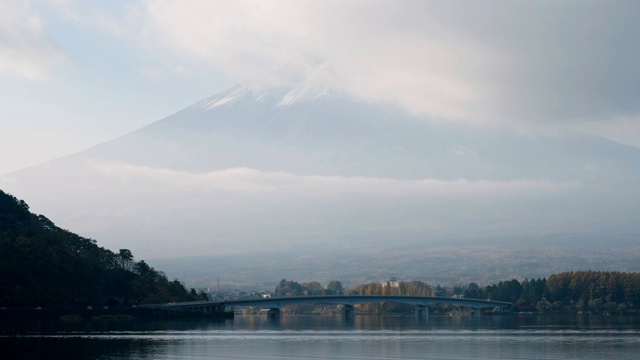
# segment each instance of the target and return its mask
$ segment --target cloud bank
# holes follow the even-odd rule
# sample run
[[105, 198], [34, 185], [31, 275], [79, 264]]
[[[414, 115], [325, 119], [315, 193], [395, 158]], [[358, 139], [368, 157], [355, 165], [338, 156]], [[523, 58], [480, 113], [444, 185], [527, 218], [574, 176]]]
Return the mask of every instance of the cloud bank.
[[[451, 121], [467, 124], [503, 127], [524, 132], [586, 131], [640, 148], [640, 86], [640, 47], [636, 45], [640, 34], [640, 6], [637, 1], [564, 1], [560, 2], [462, 1], [432, 2], [404, 0], [340, 1], [281, 0], [273, 1], [142, 0], [123, 2], [100, 2], [65, 0], [43, 1], [0, 1], [0, 73], [35, 81], [52, 77], [64, 62], [83, 62], [91, 59], [78, 56], [85, 51], [70, 48], [84, 41], [74, 36], [82, 34], [101, 46], [125, 49], [127, 56], [101, 57], [105, 63], [122, 65], [107, 70], [101, 62], [83, 65], [98, 73], [109, 71], [138, 71], [142, 77], [124, 86], [176, 89], [173, 93], [183, 93], [185, 84], [196, 78], [211, 78], [212, 87], [219, 91], [220, 82], [237, 83], [257, 77], [281, 84], [305, 78], [322, 64], [330, 64], [332, 86], [353, 96], [370, 101], [393, 103], [433, 121]], [[110, 101], [128, 106], [118, 92]], [[65, 67], [64, 84], [73, 83], [68, 77], [74, 70]], [[104, 85], [99, 90], [84, 88], [83, 92], [104, 94]], [[185, 81], [177, 87], [176, 78]]]
[[480, 195], [503, 196], [527, 193], [538, 191], [544, 192], [565, 191], [580, 186], [573, 182], [557, 182], [527, 179], [510, 181], [470, 180], [465, 179], [447, 180], [433, 179], [405, 180], [365, 177], [325, 176], [307, 176], [281, 172], [261, 171], [243, 167], [200, 173], [195, 173], [119, 163], [96, 163], [92, 166], [101, 174], [128, 181], [176, 187], [185, 190], [212, 191], [228, 191], [240, 194], [276, 194], [283, 197], [284, 193], [294, 196], [308, 196], [350, 194], [365, 194], [384, 197], [409, 196], [417, 195], [426, 196], [457, 196]]
[[640, 13], [637, 2], [515, 2], [499, 1], [485, 2], [463, 1], [439, 2], [407, 1], [233, 1], [144, 1], [130, 10], [129, 22], [122, 27], [151, 51], [159, 53], [176, 68], [211, 67], [235, 77], [251, 77], [266, 70], [271, 74], [303, 74], [319, 63], [330, 62], [335, 76], [335, 85], [354, 95], [374, 101], [394, 102], [414, 112], [427, 115], [435, 119], [529, 127], [547, 127], [605, 121], [639, 115], [640, 79], [640, 48], [636, 45], [640, 30]]

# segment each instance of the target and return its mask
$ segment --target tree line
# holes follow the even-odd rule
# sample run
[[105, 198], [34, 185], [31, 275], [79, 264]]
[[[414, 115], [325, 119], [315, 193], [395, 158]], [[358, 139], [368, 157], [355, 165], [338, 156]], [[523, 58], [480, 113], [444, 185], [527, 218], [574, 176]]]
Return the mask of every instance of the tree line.
[[344, 294], [342, 285], [339, 280], [333, 280], [329, 282], [326, 288], [324, 287], [317, 281], [304, 282], [301, 284], [295, 281], [282, 279], [276, 287], [274, 292], [276, 297], [297, 296], [329, 295], [340, 295]]
[[[514, 311], [557, 312], [572, 312], [617, 313], [636, 312], [640, 307], [640, 273], [592, 271], [573, 271], [552, 275], [548, 278], [518, 280], [514, 279], [483, 287], [475, 283], [471, 283], [465, 286], [444, 287], [439, 285], [434, 288], [424, 282], [419, 281], [403, 282], [375, 282], [357, 285], [351, 289], [343, 289], [340, 283], [340, 294], [355, 295], [390, 295], [452, 297], [494, 300], [514, 303]], [[276, 288], [275, 296], [286, 296], [323, 295], [338, 293], [334, 292], [335, 280], [330, 283], [331, 287], [324, 288], [316, 281], [300, 283], [283, 279]], [[411, 308], [407, 305], [391, 303], [373, 303], [360, 305], [358, 311], [371, 313], [392, 312], [410, 312]], [[445, 305], [443, 309], [448, 311], [450, 306]]]
[[481, 296], [494, 300], [509, 301], [514, 302], [516, 308], [523, 311], [536, 311], [540, 312], [559, 311], [584, 312], [588, 311], [597, 312], [622, 313], [630, 311], [637, 311], [640, 306], [640, 273], [589, 271], [574, 271], [551, 275], [548, 279], [528, 280], [521, 282], [513, 280], [486, 287]]
[[[375, 282], [358, 285], [348, 292], [352, 295], [371, 295], [394, 296], [434, 296], [434, 291], [427, 283], [420, 281], [402, 282], [404, 281], [388, 281], [386, 282]], [[407, 304], [388, 302], [372, 303], [356, 305], [357, 311], [361, 313], [404, 313], [413, 311], [413, 306]]]
[[200, 299], [207, 295], [197, 293], [193, 288], [190, 292], [177, 280], [170, 281], [165, 274], [148, 265], [144, 260], [135, 261], [132, 252], [124, 248], [117, 253], [99, 246], [95, 240], [82, 237], [67, 230], [61, 229], [44, 216], [31, 213], [27, 204], [0, 190], [0, 253], [2, 257], [0, 264], [0, 304], [5, 307], [9, 306], [20, 307], [54, 305], [58, 306], [79, 305], [107, 305], [157, 303]]

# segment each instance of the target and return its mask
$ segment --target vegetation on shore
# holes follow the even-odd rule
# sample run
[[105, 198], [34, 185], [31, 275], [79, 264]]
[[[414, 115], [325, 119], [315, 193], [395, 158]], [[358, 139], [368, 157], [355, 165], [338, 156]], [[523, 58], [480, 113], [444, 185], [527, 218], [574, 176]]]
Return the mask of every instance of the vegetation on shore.
[[513, 302], [517, 310], [524, 311], [553, 312], [551, 311], [585, 312], [590, 311], [596, 313], [604, 312], [615, 313], [636, 312], [640, 307], [640, 273], [589, 271], [575, 271], [551, 275], [548, 279], [526, 280], [520, 282], [516, 280], [506, 281], [487, 287], [478, 293], [477, 297], [501, 301]]
[[[13, 308], [110, 306], [185, 301], [206, 299], [206, 295], [187, 290], [178, 280], [169, 281], [166, 275], [148, 265], [144, 260], [135, 261], [132, 252], [124, 248], [116, 253], [97, 245], [95, 240], [85, 238], [58, 227], [44, 216], [31, 213], [27, 204], [0, 190], [0, 285], [0, 306]], [[349, 290], [344, 289], [338, 280], [331, 281], [326, 288], [316, 281], [301, 283], [282, 279], [274, 291], [276, 296], [326, 295], [335, 294], [434, 296], [454, 296], [512, 302], [516, 311], [560, 312], [603, 312], [614, 313], [637, 312], [640, 307], [640, 273], [588, 271], [555, 273], [548, 278], [504, 281], [482, 288], [475, 283], [451, 288], [433, 287], [422, 281], [373, 283], [358, 285]], [[383, 303], [362, 305], [361, 312], [407, 312], [409, 308], [403, 304]]]
[[[519, 281], [515, 279], [488, 286], [482, 288], [475, 283], [449, 288], [438, 286], [434, 288], [426, 283], [419, 281], [404, 282], [398, 281], [376, 282], [358, 285], [349, 290], [341, 290], [339, 294], [360, 295], [376, 295], [389, 296], [394, 295], [448, 297], [457, 297], [510, 302], [514, 304], [513, 311], [541, 312], [571, 312], [618, 313], [637, 312], [640, 307], [640, 273], [588, 271], [575, 271], [551, 275], [548, 279], [544, 278]], [[276, 296], [298, 296], [335, 294], [328, 287], [324, 289], [317, 281], [300, 283], [283, 279], [275, 289]], [[410, 305], [384, 302], [358, 305], [358, 311], [365, 313], [407, 313], [414, 310]], [[443, 304], [434, 307], [446, 312], [453, 310], [452, 305]], [[292, 311], [303, 314], [310, 306], [296, 306]], [[329, 284], [340, 283], [335, 280]]]
[[169, 281], [165, 274], [148, 265], [144, 260], [135, 261], [132, 252], [122, 248], [117, 254], [96, 244], [96, 240], [85, 238], [60, 228], [44, 216], [31, 213], [27, 204], [0, 190], [0, 253], [2, 257], [0, 264], [0, 307], [71, 307], [133, 305], [202, 299], [205, 294], [197, 294], [193, 288], [190, 292], [177, 280]]

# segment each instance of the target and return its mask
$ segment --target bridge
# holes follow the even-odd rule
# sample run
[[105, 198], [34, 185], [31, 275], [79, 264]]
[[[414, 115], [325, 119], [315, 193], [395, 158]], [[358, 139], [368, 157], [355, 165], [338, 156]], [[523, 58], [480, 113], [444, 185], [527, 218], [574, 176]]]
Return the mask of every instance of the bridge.
[[414, 296], [390, 296], [368, 295], [325, 295], [321, 296], [305, 296], [251, 299], [246, 299], [223, 301], [196, 301], [144, 305], [140, 307], [150, 308], [165, 312], [185, 312], [204, 313], [219, 312], [228, 308], [243, 307], [257, 307], [269, 309], [267, 317], [275, 319], [280, 317], [281, 308], [294, 305], [309, 304], [343, 305], [343, 315], [348, 318], [355, 315], [354, 305], [381, 302], [389, 302], [415, 305], [415, 317], [422, 318], [428, 316], [428, 306], [438, 304], [450, 304], [473, 309], [476, 314], [480, 315], [480, 309], [486, 308], [503, 309], [512, 307], [513, 303], [478, 299], [436, 297]]

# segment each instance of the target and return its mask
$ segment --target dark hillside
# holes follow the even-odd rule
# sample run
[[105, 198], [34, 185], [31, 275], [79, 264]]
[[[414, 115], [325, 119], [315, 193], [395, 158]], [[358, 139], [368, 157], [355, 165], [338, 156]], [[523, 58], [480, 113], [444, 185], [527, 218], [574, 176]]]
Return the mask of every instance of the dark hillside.
[[118, 254], [97, 245], [95, 240], [85, 238], [58, 227], [43, 215], [32, 214], [26, 202], [0, 191], [0, 304], [4, 306], [20, 306], [69, 305], [135, 304], [187, 300], [194, 300], [196, 296], [188, 291], [177, 281], [170, 282], [163, 273], [155, 270], [142, 261], [135, 262], [130, 251], [123, 249]]

